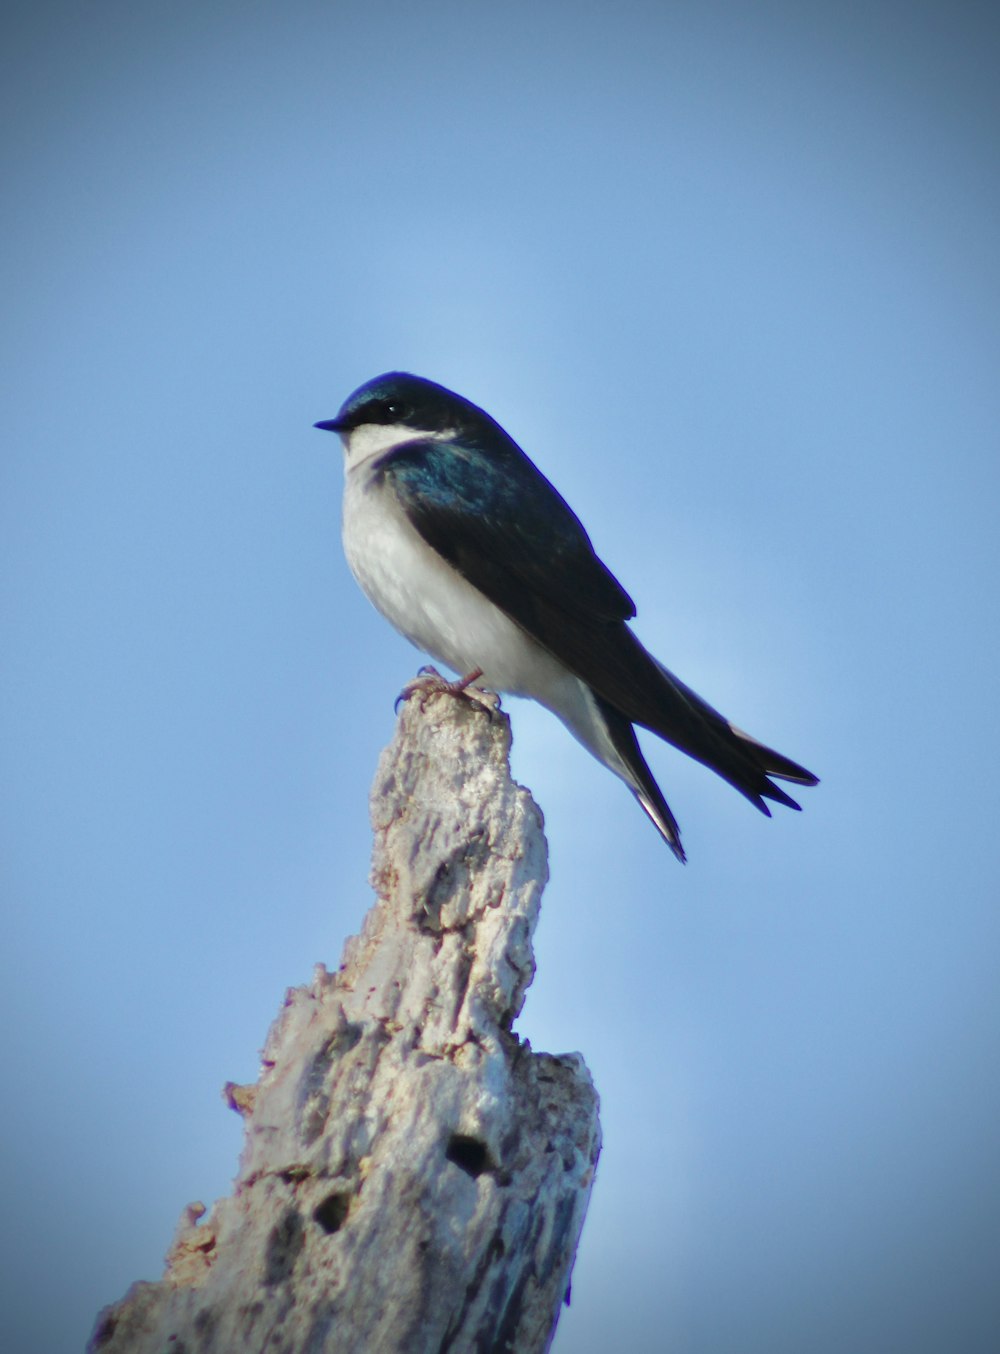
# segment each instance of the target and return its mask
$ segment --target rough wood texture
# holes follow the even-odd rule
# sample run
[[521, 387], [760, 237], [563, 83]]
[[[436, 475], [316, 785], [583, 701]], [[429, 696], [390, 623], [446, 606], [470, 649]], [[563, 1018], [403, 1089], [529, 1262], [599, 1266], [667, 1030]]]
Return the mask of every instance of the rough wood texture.
[[348, 941], [338, 973], [319, 968], [311, 986], [292, 990], [268, 1036], [258, 1085], [226, 1088], [230, 1104], [245, 1117], [246, 1139], [234, 1192], [207, 1215], [198, 1203], [185, 1209], [161, 1282], [139, 1282], [99, 1316], [88, 1349], [96, 1354], [280, 1354], [417, 1354], [421, 1351], [540, 1351], [548, 1349], [567, 1288], [600, 1147], [596, 1093], [581, 1057], [537, 1054], [509, 1031], [534, 972], [531, 938], [548, 869], [540, 816], [529, 795], [509, 778], [509, 722], [470, 698], [439, 693], [410, 700], [378, 768], [371, 801], [375, 838], [372, 879], [378, 896], [358, 936]]

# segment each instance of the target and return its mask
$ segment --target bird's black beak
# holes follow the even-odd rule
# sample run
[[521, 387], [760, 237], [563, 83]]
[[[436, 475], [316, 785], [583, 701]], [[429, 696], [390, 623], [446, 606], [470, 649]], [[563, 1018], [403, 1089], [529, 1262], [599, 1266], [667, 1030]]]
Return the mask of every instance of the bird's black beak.
[[338, 433], [347, 430], [348, 426], [346, 422], [338, 418], [335, 418], [319, 422], [312, 425], [317, 429], [329, 431]]

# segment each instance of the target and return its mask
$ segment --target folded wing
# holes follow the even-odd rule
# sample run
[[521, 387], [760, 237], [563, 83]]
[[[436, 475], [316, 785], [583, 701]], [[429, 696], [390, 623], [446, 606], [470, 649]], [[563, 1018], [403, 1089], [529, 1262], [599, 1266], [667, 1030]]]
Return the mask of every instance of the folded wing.
[[626, 623], [636, 613], [632, 600], [595, 553], [585, 529], [562, 498], [510, 438], [501, 455], [453, 442], [417, 441], [391, 451], [378, 464], [423, 538], [456, 570], [584, 682], [626, 721], [644, 726], [724, 778], [767, 815], [767, 799], [796, 809], [800, 806], [769, 778], [814, 786], [818, 779], [802, 766], [740, 731], [647, 652]]

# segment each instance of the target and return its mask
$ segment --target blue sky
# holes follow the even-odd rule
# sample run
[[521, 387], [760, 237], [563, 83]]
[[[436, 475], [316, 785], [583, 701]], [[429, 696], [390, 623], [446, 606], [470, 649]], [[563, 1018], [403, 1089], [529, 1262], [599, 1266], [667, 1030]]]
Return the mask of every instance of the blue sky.
[[248, 1081], [285, 989], [337, 958], [369, 905], [367, 793], [398, 690], [423, 660], [371, 610], [349, 575], [339, 546], [340, 449], [311, 428], [367, 377], [405, 368], [455, 387], [497, 416], [568, 499], [639, 608], [636, 631], [659, 657], [729, 717], [821, 775], [801, 814], [764, 820], [722, 782], [650, 739], [646, 750], [681, 825], [691, 864], [678, 866], [628, 794], [545, 713], [513, 700], [514, 768], [546, 813], [552, 873], [537, 939], [538, 975], [517, 1028], [540, 1049], [584, 1052], [602, 1096], [605, 1146], [558, 1354], [673, 1349], [685, 1354], [994, 1350], [1000, 1341], [997, 1259], [1000, 964], [995, 778], [1000, 380], [997, 22], [987, 4], [311, 3], [7, 6], [1, 93], [4, 133], [0, 846], [4, 911], [3, 1305], [11, 1349], [41, 1354], [80, 1348], [98, 1308], [140, 1277], [155, 1278], [182, 1206], [227, 1192], [241, 1129], [218, 1095], [225, 1080]]

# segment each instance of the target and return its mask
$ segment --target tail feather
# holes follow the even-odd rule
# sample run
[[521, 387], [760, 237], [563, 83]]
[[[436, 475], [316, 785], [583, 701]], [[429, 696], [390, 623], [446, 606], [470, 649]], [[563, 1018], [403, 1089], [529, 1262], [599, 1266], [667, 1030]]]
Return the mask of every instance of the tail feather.
[[741, 793], [763, 813], [770, 817], [767, 799], [798, 811], [801, 806], [769, 777], [811, 787], [818, 783], [818, 777], [799, 764], [737, 728], [650, 655], [661, 679], [660, 717], [640, 720], [644, 725], [717, 773]]
[[[623, 779], [678, 859], [685, 861], [678, 825], [639, 748], [634, 726], [644, 727], [717, 773], [768, 817], [768, 800], [798, 811], [799, 805], [775, 780], [810, 786], [818, 783], [818, 778], [801, 765], [738, 729], [653, 657], [626, 625], [620, 624], [613, 646], [580, 643], [557, 656], [577, 678], [571, 689], [543, 699], [573, 733], [601, 761]], [[562, 632], [563, 649], [577, 636], [573, 630]]]

